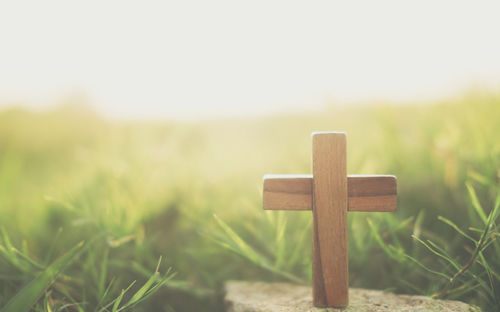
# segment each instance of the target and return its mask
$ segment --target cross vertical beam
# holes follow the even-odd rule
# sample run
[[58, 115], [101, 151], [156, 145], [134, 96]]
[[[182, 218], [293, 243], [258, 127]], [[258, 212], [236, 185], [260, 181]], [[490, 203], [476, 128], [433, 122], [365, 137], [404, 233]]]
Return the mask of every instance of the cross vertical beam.
[[348, 305], [348, 265], [347, 242], [347, 195], [346, 148], [346, 133], [330, 132], [313, 134], [313, 217], [314, 221], [313, 238], [313, 302], [316, 307], [342, 307]]

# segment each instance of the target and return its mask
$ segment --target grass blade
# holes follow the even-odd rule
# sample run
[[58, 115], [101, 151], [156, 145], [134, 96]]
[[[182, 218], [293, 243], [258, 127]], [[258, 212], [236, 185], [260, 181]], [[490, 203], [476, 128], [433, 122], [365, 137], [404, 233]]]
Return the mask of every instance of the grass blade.
[[160, 274], [159, 272], [155, 272], [132, 297], [127, 303], [127, 306], [132, 305], [139, 301], [147, 292], [154, 284], [156, 282], [160, 280]]
[[38, 276], [16, 294], [0, 311], [1, 312], [18, 312], [29, 311], [32, 306], [40, 297], [43, 293], [55, 280], [60, 272], [77, 256], [79, 251], [83, 245], [82, 241], [68, 252], [59, 258], [50, 265]]
[[466, 183], [466, 187], [467, 187], [472, 204], [473, 207], [481, 219], [486, 225], [487, 222], [487, 218], [485, 213], [477, 197], [476, 193], [474, 189], [470, 183]]
[[460, 266], [449, 257], [446, 255], [434, 249], [430, 246], [428, 245], [430, 244], [433, 246], [437, 246], [436, 244], [429, 240], [428, 239], [429, 244], [428, 244], [417, 237], [413, 235], [411, 236], [430, 251], [441, 258], [445, 260], [455, 267], [458, 271], [460, 268]]
[[108, 261], [109, 250], [107, 247], [104, 252], [103, 259], [102, 257], [101, 267], [98, 284], [98, 294], [101, 298], [102, 297], [105, 290], [105, 287], [107, 275]]
[[422, 263], [416, 259], [406, 254], [405, 257], [406, 257], [412, 261], [425, 270], [429, 272], [437, 275], [449, 281], [452, 278], [447, 275], [443, 273], [433, 270], [429, 268]]
[[[111, 305], [113, 305], [113, 311], [119, 311], [118, 307], [120, 303], [123, 298], [124, 294], [134, 285], [135, 285], [136, 281], [131, 282], [126, 289], [122, 289], [121, 293], [118, 297], [114, 299], [99, 310], [99, 312], [106, 312], [110, 311], [108, 309]], [[117, 302], [118, 300], [118, 304]], [[116, 305], [116, 309], [115, 307]]]
[[438, 216], [438, 220], [439, 220], [445, 223], [450, 226], [458, 232], [458, 233], [467, 238], [476, 244], [477, 244], [477, 241], [469, 235], [467, 234], [463, 231], [454, 223], [450, 220], [444, 217], [440, 216]]
[[121, 293], [117, 299], [116, 299], [112, 308], [112, 312], [117, 312], [120, 304], [122, 300], [125, 293], [125, 290], [122, 290]]

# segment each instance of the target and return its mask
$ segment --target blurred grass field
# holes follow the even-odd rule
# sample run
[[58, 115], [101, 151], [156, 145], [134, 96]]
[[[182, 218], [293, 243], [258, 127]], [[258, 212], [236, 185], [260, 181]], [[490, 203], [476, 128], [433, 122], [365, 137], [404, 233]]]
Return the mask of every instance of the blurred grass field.
[[[349, 257], [351, 286], [456, 299], [478, 305], [486, 311], [500, 311], [500, 244], [497, 224], [500, 182], [500, 94], [471, 93], [462, 97], [428, 105], [400, 106], [385, 105], [327, 109], [322, 112], [195, 122], [122, 122], [105, 120], [84, 106], [68, 104], [49, 112], [36, 113], [15, 109], [0, 112], [0, 305], [7, 312], [20, 303], [37, 311], [221, 311], [222, 283], [228, 279], [275, 280], [309, 283], [311, 278], [311, 217], [309, 212], [264, 212], [261, 206], [262, 176], [267, 173], [310, 173], [311, 131], [346, 130], [348, 137], [348, 173], [393, 174], [398, 177], [398, 211], [394, 213], [349, 213]], [[160, 273], [154, 274], [161, 256]]]

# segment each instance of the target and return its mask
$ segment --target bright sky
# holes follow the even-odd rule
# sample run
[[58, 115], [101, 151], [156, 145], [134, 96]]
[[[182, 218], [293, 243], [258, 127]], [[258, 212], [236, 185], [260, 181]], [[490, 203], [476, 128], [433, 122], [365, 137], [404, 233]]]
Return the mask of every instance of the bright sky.
[[456, 94], [471, 86], [500, 87], [500, 1], [421, 0], [317, 1], [239, 1], [235, 0], [171, 1], [116, 1], [96, 0], [74, 1], [4, 1], [0, 1], [0, 103], [24, 102], [34, 107], [48, 106], [68, 94], [85, 92], [100, 112], [113, 117], [150, 119], [165, 118], [185, 119], [263, 113], [285, 110], [312, 109], [322, 107], [329, 99], [341, 103], [386, 99], [404, 102]]

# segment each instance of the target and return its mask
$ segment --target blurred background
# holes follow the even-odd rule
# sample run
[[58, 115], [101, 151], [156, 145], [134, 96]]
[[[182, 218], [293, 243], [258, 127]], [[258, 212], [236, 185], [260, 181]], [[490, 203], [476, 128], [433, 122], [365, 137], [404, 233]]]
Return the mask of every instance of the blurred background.
[[395, 174], [398, 178], [398, 212], [390, 214], [349, 213], [350, 286], [462, 300], [480, 306], [487, 311], [500, 309], [500, 235], [496, 222], [500, 209], [500, 77], [499, 4], [495, 1], [369, 1], [251, 1], [135, 1], [2, 1], [0, 7], [0, 306], [6, 311], [222, 311], [223, 282], [230, 279], [281, 281], [308, 284], [311, 278], [311, 213], [262, 211], [262, 176], [267, 173], [310, 173], [311, 131], [344, 131], [348, 132], [348, 173]]

